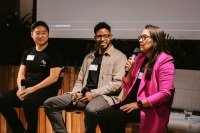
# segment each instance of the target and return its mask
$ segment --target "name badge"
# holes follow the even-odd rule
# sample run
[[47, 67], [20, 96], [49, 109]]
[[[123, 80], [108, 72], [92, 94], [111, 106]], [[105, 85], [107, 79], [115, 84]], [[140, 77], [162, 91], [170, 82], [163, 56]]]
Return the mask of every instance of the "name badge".
[[143, 73], [141, 71], [138, 76], [138, 79], [142, 79], [142, 77]]
[[90, 66], [89, 70], [96, 71], [97, 71], [98, 65], [90, 65]]
[[34, 60], [35, 55], [28, 55], [26, 59], [27, 60]]

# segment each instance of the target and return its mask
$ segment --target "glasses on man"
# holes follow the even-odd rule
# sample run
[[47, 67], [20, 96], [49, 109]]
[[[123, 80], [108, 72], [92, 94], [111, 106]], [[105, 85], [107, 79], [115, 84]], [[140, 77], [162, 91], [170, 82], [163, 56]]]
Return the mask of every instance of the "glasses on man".
[[142, 39], [142, 41], [144, 41], [148, 38], [151, 38], [151, 36], [144, 35], [140, 35], [139, 37], [138, 35], [138, 40]]
[[110, 34], [106, 34], [104, 35], [97, 35], [94, 37], [98, 40], [101, 40], [102, 38], [107, 39], [111, 36]]

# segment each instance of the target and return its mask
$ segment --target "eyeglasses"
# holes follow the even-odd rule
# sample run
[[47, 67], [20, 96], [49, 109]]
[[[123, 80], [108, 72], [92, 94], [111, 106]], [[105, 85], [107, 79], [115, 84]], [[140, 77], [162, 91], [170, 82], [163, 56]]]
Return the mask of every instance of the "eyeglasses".
[[101, 38], [107, 39], [111, 36], [113, 35], [107, 34], [104, 35], [97, 35], [94, 37], [98, 40], [103, 39]]
[[142, 41], [144, 41], [148, 38], [151, 38], [151, 36], [144, 35], [140, 35], [139, 37], [138, 35], [138, 40], [142, 39]]

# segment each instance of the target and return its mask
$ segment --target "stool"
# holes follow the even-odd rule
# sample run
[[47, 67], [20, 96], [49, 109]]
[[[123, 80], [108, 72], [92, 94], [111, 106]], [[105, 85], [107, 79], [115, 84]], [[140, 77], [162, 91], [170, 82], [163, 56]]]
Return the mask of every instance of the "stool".
[[[75, 110], [71, 112], [66, 112], [65, 110], [66, 116], [64, 118], [64, 122], [66, 123], [66, 127], [69, 133], [83, 133], [85, 128], [84, 127], [84, 111], [79, 110]], [[96, 133], [101, 133], [99, 126], [97, 126], [96, 131]]]

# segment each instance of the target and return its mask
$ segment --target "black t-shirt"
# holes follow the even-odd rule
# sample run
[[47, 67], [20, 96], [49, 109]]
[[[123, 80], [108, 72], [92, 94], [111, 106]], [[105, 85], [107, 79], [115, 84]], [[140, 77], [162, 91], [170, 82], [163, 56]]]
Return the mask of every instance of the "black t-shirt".
[[93, 89], [97, 88], [99, 79], [99, 76], [101, 65], [103, 54], [99, 54], [98, 50], [95, 54], [95, 58], [91, 63], [90, 67], [87, 81], [87, 85], [86, 85], [89, 89]]
[[141, 67], [140, 70], [139, 74], [134, 85], [133, 86], [131, 90], [123, 101], [119, 103], [112, 106], [114, 109], [118, 109], [123, 105], [128, 104], [126, 103], [136, 102], [137, 100], [137, 94], [138, 90], [141, 80], [141, 78], [143, 74], [144, 70], [146, 66], [145, 66], [148, 61], [148, 59], [146, 58]]
[[[55, 48], [55, 47], [48, 45], [45, 49], [41, 51], [37, 51], [36, 48], [36, 47], [29, 48], [29, 49], [25, 51], [22, 57], [21, 64], [26, 65], [27, 69], [26, 87], [34, 86], [35, 85], [42, 81], [49, 76], [50, 72], [50, 68], [57, 67], [62, 67], [64, 63], [63, 64], [63, 59], [61, 55]], [[48, 87], [58, 89], [56, 85], [58, 85], [55, 83]]]

